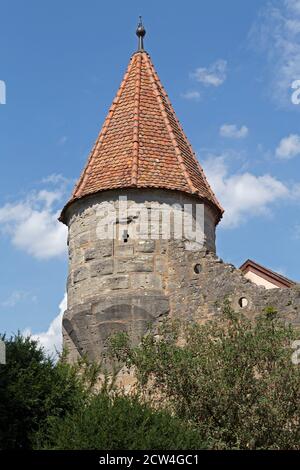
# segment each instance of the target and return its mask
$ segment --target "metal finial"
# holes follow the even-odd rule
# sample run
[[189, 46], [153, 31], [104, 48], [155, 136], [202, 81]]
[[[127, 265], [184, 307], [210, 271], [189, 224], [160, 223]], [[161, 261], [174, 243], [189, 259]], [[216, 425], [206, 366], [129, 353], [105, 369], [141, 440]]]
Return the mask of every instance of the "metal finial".
[[143, 25], [141, 16], [139, 16], [139, 22], [137, 27], [136, 34], [138, 37], [138, 51], [144, 51], [144, 46], [143, 39], [146, 33], [146, 31]]

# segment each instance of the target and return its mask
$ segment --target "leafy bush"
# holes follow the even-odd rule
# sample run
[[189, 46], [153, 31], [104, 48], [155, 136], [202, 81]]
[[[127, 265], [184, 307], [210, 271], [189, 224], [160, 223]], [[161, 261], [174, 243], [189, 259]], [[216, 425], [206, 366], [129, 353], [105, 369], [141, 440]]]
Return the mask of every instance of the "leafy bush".
[[296, 334], [291, 327], [277, 319], [276, 312], [267, 310], [255, 321], [250, 321], [231, 310], [230, 306], [226, 303], [223, 316], [202, 325], [194, 324], [164, 323], [159, 332], [159, 336], [152, 334], [147, 335], [138, 347], [131, 349], [126, 335], [119, 335], [111, 340], [111, 350], [117, 359], [126, 363], [128, 367], [134, 367], [141, 389], [158, 398], [179, 418], [188, 422], [194, 422], [203, 438], [211, 448], [223, 449], [300, 449], [300, 366], [293, 365], [291, 358], [292, 352], [291, 341], [296, 338]]
[[269, 307], [255, 322], [235, 313], [227, 303], [221, 316], [204, 324], [165, 322], [155, 334], [148, 334], [138, 347], [131, 348], [126, 334], [118, 335], [111, 340], [111, 350], [119, 365], [124, 363], [135, 371], [138, 382], [137, 396], [123, 396], [120, 391], [108, 389], [106, 383], [96, 395], [93, 390], [99, 367], [82, 362], [73, 366], [66, 364], [64, 360], [54, 363], [32, 339], [18, 335], [6, 341], [7, 365], [0, 365], [0, 449], [26, 449], [30, 448], [63, 449], [195, 449], [204, 447], [218, 449], [300, 449], [300, 367], [291, 362], [291, 342], [297, 338], [297, 332], [279, 320], [275, 311]]
[[183, 424], [180, 420], [172, 417], [166, 412], [153, 410], [148, 406], [139, 402], [138, 398], [119, 395], [111, 397], [103, 391], [93, 397], [88, 405], [81, 409], [77, 409], [63, 418], [54, 418], [49, 421], [47, 431], [40, 437], [38, 447], [45, 449], [101, 449], [112, 450], [125, 449], [129, 450], [138, 449], [197, 449], [202, 447], [199, 438], [199, 434], [187, 424]]
[[0, 365], [0, 449], [25, 449], [32, 448], [32, 441], [37, 430], [45, 425], [49, 417], [62, 416], [74, 409], [81, 406], [87, 401], [88, 391], [85, 386], [86, 377], [79, 378], [78, 367], [71, 367], [61, 361], [55, 364], [38, 345], [36, 341], [29, 338], [24, 338], [19, 334], [9, 339], [2, 338], [6, 344], [6, 365]]
[[63, 359], [55, 364], [38, 345], [36, 341], [17, 335], [5, 341], [6, 345], [7, 365], [0, 365], [0, 449], [28, 449], [32, 448], [67, 449], [180, 449], [193, 449], [201, 447], [198, 433], [188, 425], [162, 411], [155, 411], [148, 406], [139, 402], [138, 397], [126, 397], [115, 391], [105, 381], [99, 394], [94, 394], [93, 389], [100, 367], [82, 361], [73, 366], [66, 364]]

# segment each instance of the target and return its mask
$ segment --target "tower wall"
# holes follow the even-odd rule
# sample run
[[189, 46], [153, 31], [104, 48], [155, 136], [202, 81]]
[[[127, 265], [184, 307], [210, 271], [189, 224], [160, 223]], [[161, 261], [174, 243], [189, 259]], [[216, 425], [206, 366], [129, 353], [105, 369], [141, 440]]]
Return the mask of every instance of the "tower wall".
[[[68, 296], [68, 307], [63, 320], [64, 346], [69, 349], [71, 361], [79, 355], [87, 354], [90, 359], [99, 359], [105, 350], [107, 338], [116, 331], [127, 331], [133, 344], [137, 343], [150, 325], [172, 313], [172, 301], [169, 294], [172, 290], [172, 270], [178, 271], [174, 264], [177, 255], [173, 250], [172, 238], [176, 236], [175, 220], [179, 221], [185, 207], [190, 207], [194, 230], [197, 213], [196, 208], [198, 204], [202, 218], [204, 237], [202, 241], [195, 241], [189, 233], [182, 237], [176, 245], [180, 251], [195, 252], [202, 250], [215, 253], [215, 236], [216, 214], [209, 206], [201, 204], [200, 200], [188, 195], [173, 191], [152, 189], [145, 190], [107, 191], [91, 197], [86, 197], [73, 203], [67, 213], [69, 232], [68, 242], [69, 250], [69, 273], [67, 286]], [[124, 210], [124, 198], [120, 202], [119, 195], [127, 197], [127, 214]], [[113, 237], [103, 233], [104, 229], [113, 230]], [[148, 214], [148, 224], [145, 219], [145, 207]], [[170, 240], [164, 238], [170, 229]]]
[[[300, 325], [300, 285], [287, 289], [266, 289], [253, 283], [232, 265], [224, 263], [215, 255], [215, 214], [208, 206], [204, 206], [204, 244], [196, 243], [185, 237], [181, 239], [162, 239], [162, 232], [168, 228], [160, 222], [150, 225], [151, 235], [149, 239], [149, 229], [139, 212], [145, 207], [155, 214], [165, 212], [171, 207], [181, 211], [185, 203], [195, 207], [199, 200], [176, 192], [160, 190], [127, 190], [122, 192], [110, 191], [77, 201], [68, 210], [67, 217], [69, 229], [69, 250], [68, 307], [63, 319], [64, 346], [69, 350], [71, 362], [84, 353], [92, 360], [101, 359], [105, 351], [108, 337], [119, 331], [127, 331], [133, 344], [137, 344], [148, 329], [165, 318], [180, 318], [186, 321], [202, 322], [221, 314], [225, 297], [229, 300], [235, 310], [242, 311], [252, 319], [267, 307], [273, 306], [283, 318], [296, 325]], [[107, 226], [114, 229], [114, 239], [102, 239], [98, 237], [107, 221]], [[124, 207], [118, 198], [120, 194], [127, 195], [128, 213], [124, 213]], [[136, 227], [142, 232], [137, 236]], [[171, 222], [171, 236], [174, 227]], [[124, 230], [127, 236], [122, 238]]]

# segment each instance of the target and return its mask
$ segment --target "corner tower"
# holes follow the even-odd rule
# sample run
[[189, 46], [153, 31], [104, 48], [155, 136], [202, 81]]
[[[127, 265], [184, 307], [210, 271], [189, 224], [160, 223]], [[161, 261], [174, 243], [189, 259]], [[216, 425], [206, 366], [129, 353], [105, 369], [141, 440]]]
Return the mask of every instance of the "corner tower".
[[[180, 257], [192, 257], [191, 266], [197, 259], [197, 253], [204, 250], [215, 253], [215, 228], [222, 215], [222, 210], [185, 135], [148, 54], [143, 48], [144, 28], [140, 21], [137, 31], [139, 42], [138, 50], [132, 55], [127, 70], [85, 167], [76, 185], [71, 198], [62, 211], [60, 220], [68, 226], [69, 232], [68, 242], [69, 250], [68, 307], [63, 320], [64, 345], [69, 349], [71, 361], [79, 355], [87, 354], [90, 359], [99, 359], [103, 353], [108, 336], [117, 331], [126, 330], [133, 343], [137, 343], [150, 325], [166, 315], [177, 315], [178, 292], [174, 278], [182, 269]], [[185, 230], [181, 223], [176, 223], [184, 212], [184, 207], [189, 207], [188, 213], [194, 225], [198, 223], [196, 219], [197, 207], [201, 207], [201, 226], [203, 237], [200, 244], [190, 236], [191, 230]], [[182, 271], [182, 276], [189, 276], [188, 272]]]

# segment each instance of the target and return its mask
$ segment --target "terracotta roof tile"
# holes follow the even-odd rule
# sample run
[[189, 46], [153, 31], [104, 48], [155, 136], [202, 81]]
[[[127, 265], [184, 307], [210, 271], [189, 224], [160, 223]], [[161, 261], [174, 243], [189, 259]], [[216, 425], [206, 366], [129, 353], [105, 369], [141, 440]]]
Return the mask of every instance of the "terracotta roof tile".
[[80, 198], [105, 190], [117, 188], [162, 188], [175, 190], [195, 195], [207, 201], [216, 208], [219, 218], [222, 216], [223, 211], [208, 183], [201, 167], [184, 133], [161, 83], [148, 54], [144, 50], [134, 54], [131, 58], [124, 78], [103, 125], [102, 129], [91, 152], [84, 170], [73, 192], [72, 197], [63, 210], [60, 218], [63, 222], [65, 209], [74, 201]]

